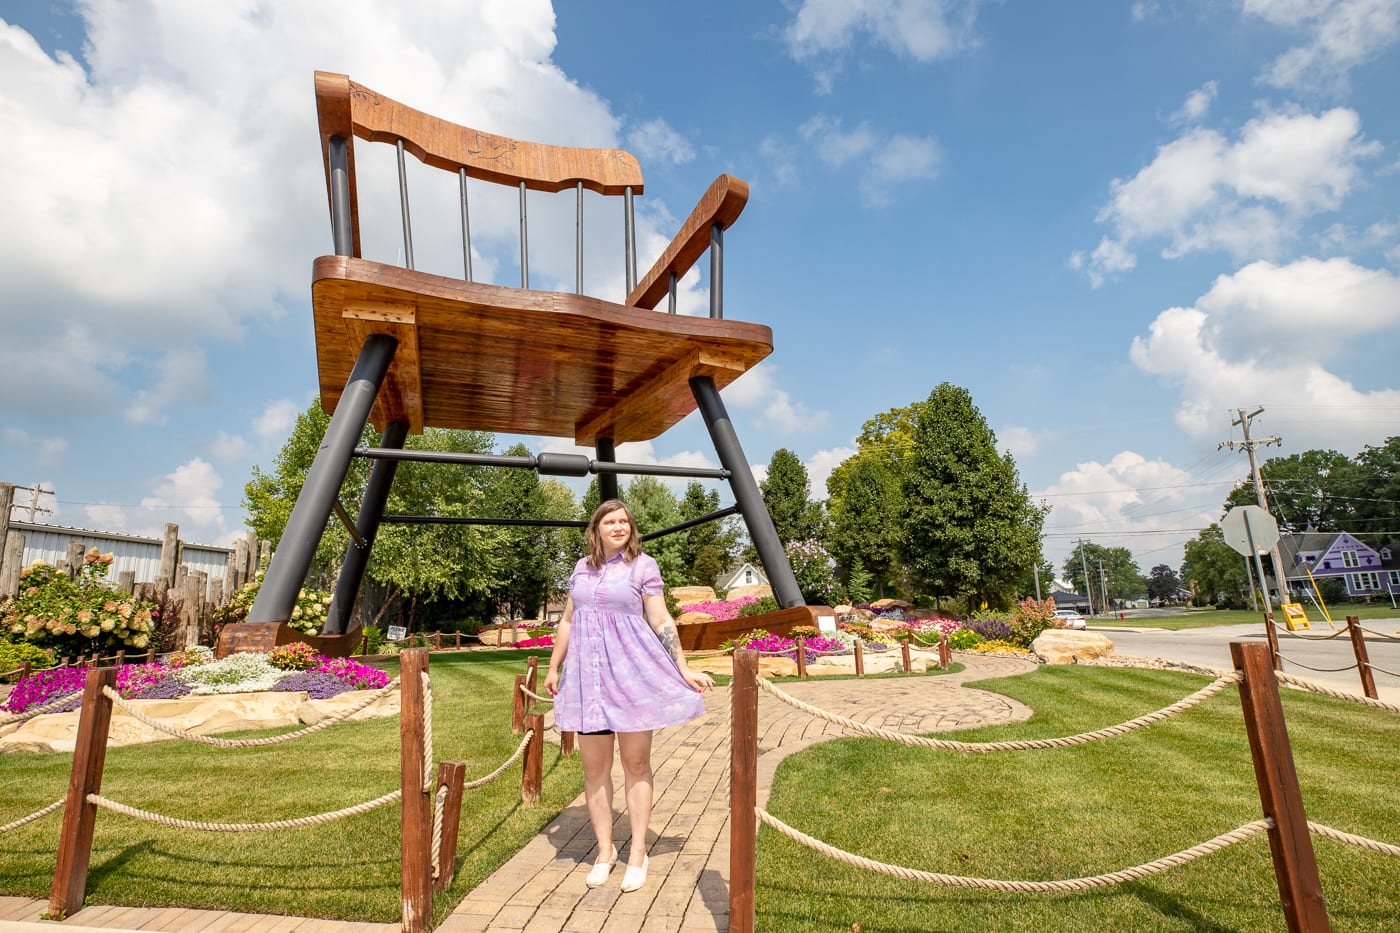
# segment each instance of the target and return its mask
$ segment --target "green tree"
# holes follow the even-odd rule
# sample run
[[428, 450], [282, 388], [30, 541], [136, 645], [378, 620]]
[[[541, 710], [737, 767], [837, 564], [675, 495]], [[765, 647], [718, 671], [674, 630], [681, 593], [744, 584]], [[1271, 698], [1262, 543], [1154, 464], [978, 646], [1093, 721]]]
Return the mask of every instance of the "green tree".
[[1175, 598], [1178, 591], [1181, 587], [1181, 581], [1176, 571], [1166, 564], [1159, 564], [1151, 568], [1147, 584], [1147, 591], [1150, 599], [1159, 600], [1171, 600]]
[[844, 494], [831, 511], [833, 553], [837, 559], [849, 589], [858, 589], [854, 581], [858, 567], [865, 578], [863, 589], [872, 589], [879, 599], [896, 592], [903, 575], [900, 547], [903, 530], [904, 500], [901, 484], [887, 456], [871, 453], [857, 455], [845, 461]]
[[844, 461], [833, 470], [827, 480], [828, 510], [834, 512], [843, 506], [850, 474], [857, 459], [867, 457], [881, 460], [898, 476], [898, 465], [914, 446], [913, 434], [916, 415], [923, 402], [916, 402], [908, 406], [888, 410], [865, 422], [857, 441], [857, 454]]
[[[497, 613], [510, 617], [537, 618], [545, 602], [559, 586], [560, 569], [569, 554], [570, 539], [558, 528], [546, 526], [508, 526], [500, 529], [499, 539], [502, 547], [500, 580], [491, 595]], [[556, 480], [541, 480], [534, 470], [499, 469], [489, 472], [485, 498], [487, 514], [496, 517], [527, 520], [573, 519], [577, 506], [567, 488]], [[512, 456], [529, 456], [531, 451], [523, 444], [518, 443], [505, 452]]]
[[810, 481], [805, 467], [793, 452], [785, 448], [778, 448], [770, 459], [767, 474], [760, 486], [765, 505], [773, 521], [779, 540], [785, 545], [795, 541], [823, 538], [824, 523], [821, 505], [812, 501], [810, 495]]
[[913, 447], [900, 463], [908, 515], [902, 553], [919, 592], [940, 599], [964, 596], [970, 605], [1009, 604], [1026, 569], [1038, 563], [1045, 508], [1032, 502], [1010, 455], [997, 453], [994, 435], [965, 389], [944, 382], [935, 388], [914, 416]]
[[[733, 558], [737, 544], [737, 536], [726, 519], [720, 519], [701, 524], [678, 534], [682, 565], [682, 575], [676, 584], [713, 586], [716, 578], [728, 568]], [[700, 482], [691, 480], [680, 502], [680, 519], [685, 521], [696, 519], [719, 510], [719, 490], [707, 490]]]
[[[680, 505], [675, 496], [665, 484], [655, 476], [636, 476], [622, 492], [622, 497], [634, 514], [640, 534], [648, 534], [677, 524], [681, 519]], [[657, 562], [664, 581], [669, 585], [684, 577], [683, 554], [680, 534], [676, 533], [647, 541], [644, 548]]]
[[[1349, 530], [1354, 507], [1348, 496], [1359, 468], [1350, 459], [1335, 450], [1309, 450], [1302, 453], [1269, 459], [1260, 466], [1260, 473], [1266, 489], [1270, 510], [1284, 533], [1300, 533], [1310, 528], [1326, 531]], [[1225, 503], [1226, 509], [1242, 505], [1257, 505], [1258, 499], [1254, 485], [1250, 480], [1233, 489]]]
[[1336, 529], [1350, 531], [1373, 546], [1380, 546], [1395, 539], [1394, 531], [1399, 528], [1400, 516], [1400, 437], [1390, 437], [1380, 446], [1365, 446], [1353, 460], [1350, 479], [1341, 485], [1351, 508], [1350, 523], [1352, 527]]
[[1193, 594], [1193, 602], [1199, 605], [1215, 604], [1222, 601], [1236, 603], [1247, 590], [1248, 580], [1244, 558], [1225, 542], [1222, 530], [1218, 524], [1212, 524], [1185, 545], [1184, 559], [1179, 575]]
[[[1123, 601], [1141, 598], [1147, 592], [1147, 584], [1129, 550], [1123, 547], [1107, 547], [1088, 542], [1081, 542], [1069, 553], [1064, 568], [1065, 575], [1079, 591], [1082, 587], [1092, 601], [1096, 612], [1107, 612], [1115, 600]], [[1087, 582], [1084, 574], [1087, 568]]]
[[[289, 437], [277, 454], [269, 471], [255, 465], [252, 470], [252, 478], [245, 484], [243, 505], [248, 515], [247, 525], [261, 539], [279, 542], [331, 419], [316, 399], [296, 418]], [[349, 540], [348, 533], [338, 519], [331, 516], [318, 544], [306, 584], [317, 589], [328, 589], [339, 571], [341, 559]], [[368, 476], [369, 462], [361, 458], [352, 458], [339, 495], [341, 502], [357, 500]], [[373, 445], [379, 439], [367, 425], [360, 438], [360, 445]]]

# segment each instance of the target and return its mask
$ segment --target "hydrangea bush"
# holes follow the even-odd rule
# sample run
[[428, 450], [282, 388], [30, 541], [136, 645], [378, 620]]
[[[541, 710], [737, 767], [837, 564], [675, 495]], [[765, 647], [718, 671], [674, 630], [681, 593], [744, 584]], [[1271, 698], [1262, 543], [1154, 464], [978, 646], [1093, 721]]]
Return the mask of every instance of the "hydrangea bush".
[[[306, 634], [321, 634], [332, 598], [332, 594], [322, 591], [304, 588], [299, 591], [297, 600], [288, 623], [291, 627]], [[254, 603], [264, 578], [264, 572], [259, 571], [254, 578], [234, 593], [227, 603], [216, 611], [216, 629], [221, 629], [223, 625], [244, 622]]]
[[20, 570], [20, 591], [0, 605], [0, 628], [10, 639], [26, 641], [59, 655], [109, 654], [128, 648], [145, 650], [151, 643], [151, 634], [154, 628], [150, 605], [112, 588], [104, 581], [113, 557], [91, 548], [74, 578], [41, 561]]
[[841, 600], [841, 590], [836, 575], [836, 562], [827, 549], [814, 539], [789, 542], [785, 547], [785, 551], [802, 595], [809, 605], [837, 605]]

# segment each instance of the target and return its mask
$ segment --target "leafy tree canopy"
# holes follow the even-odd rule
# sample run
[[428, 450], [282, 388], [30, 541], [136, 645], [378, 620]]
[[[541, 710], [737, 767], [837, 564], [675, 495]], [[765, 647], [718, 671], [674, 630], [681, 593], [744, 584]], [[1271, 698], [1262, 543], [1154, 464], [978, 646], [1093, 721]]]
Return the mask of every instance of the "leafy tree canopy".
[[765, 504], [772, 519], [779, 539], [785, 546], [794, 541], [822, 538], [824, 520], [822, 505], [811, 501], [809, 478], [805, 467], [795, 453], [785, 448], [778, 448], [770, 459], [767, 475], [760, 486]]

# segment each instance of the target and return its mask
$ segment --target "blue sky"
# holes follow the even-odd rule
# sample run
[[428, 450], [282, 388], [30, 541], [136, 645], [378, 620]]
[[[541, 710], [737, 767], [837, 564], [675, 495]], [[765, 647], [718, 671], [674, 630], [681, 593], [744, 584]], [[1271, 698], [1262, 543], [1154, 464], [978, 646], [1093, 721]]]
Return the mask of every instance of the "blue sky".
[[[649, 264], [715, 175], [727, 171], [751, 183], [750, 204], [726, 239], [726, 316], [772, 326], [776, 353], [724, 393], [751, 462], [787, 446], [807, 463], [817, 494], [870, 416], [923, 399], [943, 380], [966, 387], [1035, 497], [1051, 505], [1044, 550], [1058, 568], [1077, 538], [1130, 547], [1142, 569], [1180, 562], [1182, 544], [1213, 519], [1246, 458], [1216, 446], [1235, 438], [1234, 409], [1263, 407], [1253, 434], [1283, 438], [1268, 456], [1329, 447], [1349, 455], [1400, 432], [1400, 106], [1400, 0], [1173, 0], [1052, 4], [1022, 0], [807, 0], [679, 5], [650, 2], [368, 2], [0, 1], [0, 282], [0, 480], [46, 488], [44, 521], [148, 534], [175, 520], [186, 539], [219, 544], [242, 530], [241, 492], [253, 464], [268, 465], [317, 387], [308, 293], [311, 260], [331, 251], [314, 117], [312, 71], [336, 71], [417, 108], [487, 130], [552, 143], [630, 148], [647, 171], [638, 246]], [[412, 177], [418, 267], [454, 274], [451, 191], [440, 197], [426, 169]], [[516, 272], [513, 200], [483, 196], [474, 209], [478, 276], [510, 284]], [[621, 459], [715, 464], [696, 417], [654, 442], [620, 449]], [[366, 255], [395, 262], [398, 251], [386, 160], [364, 206], [386, 232], [366, 240]], [[531, 259], [532, 284], [572, 283], [571, 244], [544, 239]], [[589, 291], [617, 298], [621, 266], [589, 265]], [[707, 284], [699, 274], [684, 283], [683, 309], [702, 312]], [[571, 450], [568, 440], [534, 440], [534, 449]], [[614, 253], [613, 231], [588, 256]]]

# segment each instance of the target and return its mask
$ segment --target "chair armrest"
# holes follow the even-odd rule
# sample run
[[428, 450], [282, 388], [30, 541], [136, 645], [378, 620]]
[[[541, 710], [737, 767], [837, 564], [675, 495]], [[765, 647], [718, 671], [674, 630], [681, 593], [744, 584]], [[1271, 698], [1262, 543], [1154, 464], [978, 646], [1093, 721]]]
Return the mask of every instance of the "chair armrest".
[[669, 291], [670, 276], [673, 272], [679, 280], [710, 247], [710, 232], [712, 225], [718, 223], [724, 230], [736, 220], [746, 204], [749, 190], [745, 182], [730, 175], [721, 175], [712, 184], [695, 207], [671, 243], [626, 299], [626, 305], [652, 309]]

